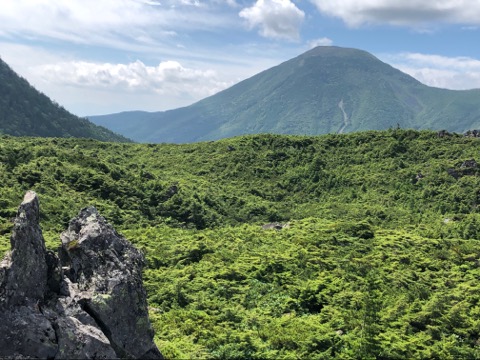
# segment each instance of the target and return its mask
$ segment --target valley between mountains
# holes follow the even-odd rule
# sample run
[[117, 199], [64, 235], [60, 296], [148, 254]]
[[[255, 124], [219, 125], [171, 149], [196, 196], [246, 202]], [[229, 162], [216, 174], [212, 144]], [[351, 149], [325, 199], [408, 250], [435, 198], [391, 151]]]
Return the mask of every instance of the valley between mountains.
[[[480, 90], [456, 91], [428, 87], [361, 50], [320, 46], [188, 107], [157, 113], [132, 112], [80, 119], [46, 97], [0, 62], [0, 228], [0, 306], [4, 311], [3, 332], [16, 331], [12, 323], [30, 331], [39, 342], [20, 336], [13, 342], [1, 337], [16, 353], [4, 355], [58, 358], [72, 354], [84, 358], [95, 358], [90, 349], [117, 357], [144, 357], [176, 359], [269, 359], [290, 358], [327, 359], [480, 359], [480, 135]], [[128, 319], [126, 327], [118, 326], [119, 319]], [[36, 277], [40, 278], [38, 287], [29, 286]]]

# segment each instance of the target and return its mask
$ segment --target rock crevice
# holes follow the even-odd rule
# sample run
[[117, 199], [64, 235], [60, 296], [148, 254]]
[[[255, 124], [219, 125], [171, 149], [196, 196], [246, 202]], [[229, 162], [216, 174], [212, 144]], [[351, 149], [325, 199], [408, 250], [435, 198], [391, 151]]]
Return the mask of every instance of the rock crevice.
[[0, 264], [0, 353], [0, 357], [17, 358], [79, 359], [114, 358], [163, 359], [162, 355], [153, 341], [153, 331], [148, 316], [146, 296], [142, 281], [143, 255], [109, 225], [94, 207], [83, 209], [70, 223], [68, 228], [61, 236], [61, 244], [58, 255], [46, 249], [39, 222], [39, 202], [36, 194], [29, 190], [19, 208], [11, 237], [11, 249]]

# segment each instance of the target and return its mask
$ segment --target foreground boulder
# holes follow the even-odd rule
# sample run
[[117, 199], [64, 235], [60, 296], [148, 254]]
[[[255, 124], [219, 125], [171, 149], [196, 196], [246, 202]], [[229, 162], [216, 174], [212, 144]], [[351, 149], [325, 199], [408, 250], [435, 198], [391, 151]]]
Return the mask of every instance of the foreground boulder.
[[68, 230], [61, 235], [62, 243], [58, 257], [52, 252], [47, 251], [39, 224], [39, 203], [36, 193], [29, 191], [26, 195], [17, 213], [11, 238], [11, 250], [0, 264], [0, 346], [0, 358], [14, 358], [87, 359], [100, 358], [109, 359], [120, 358], [163, 359], [162, 355], [153, 342], [153, 332], [148, 317], [146, 296], [141, 277], [144, 260], [142, 254], [114, 230], [93, 207], [82, 210], [79, 215], [71, 221]]

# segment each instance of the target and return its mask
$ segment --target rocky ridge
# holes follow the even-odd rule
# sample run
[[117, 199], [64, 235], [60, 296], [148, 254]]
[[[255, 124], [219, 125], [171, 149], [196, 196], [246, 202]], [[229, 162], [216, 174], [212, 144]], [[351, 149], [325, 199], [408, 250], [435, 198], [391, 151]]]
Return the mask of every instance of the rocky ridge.
[[94, 207], [84, 208], [70, 223], [68, 229], [62, 234], [58, 257], [54, 252], [46, 250], [39, 222], [39, 203], [37, 195], [32, 191], [28, 191], [17, 213], [11, 238], [11, 250], [0, 263], [0, 341], [0, 358], [95, 359], [135, 358], [142, 359], [163, 359], [162, 355], [153, 341], [153, 331], [148, 318], [146, 295], [142, 282], [143, 255], [109, 225]]

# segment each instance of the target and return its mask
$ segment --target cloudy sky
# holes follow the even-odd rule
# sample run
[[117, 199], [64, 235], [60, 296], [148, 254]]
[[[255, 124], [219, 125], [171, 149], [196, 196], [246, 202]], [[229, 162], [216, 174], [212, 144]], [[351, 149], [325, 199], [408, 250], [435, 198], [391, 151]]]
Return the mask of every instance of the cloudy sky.
[[2, 0], [0, 15], [0, 57], [37, 88], [75, 114], [83, 116], [133, 110], [159, 111], [184, 106], [217, 92], [255, 74], [296, 56], [315, 46], [330, 45], [363, 49], [429, 85], [453, 89], [480, 88], [480, 0]]

